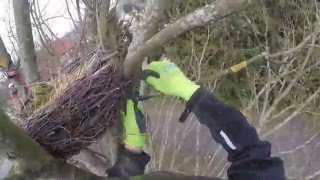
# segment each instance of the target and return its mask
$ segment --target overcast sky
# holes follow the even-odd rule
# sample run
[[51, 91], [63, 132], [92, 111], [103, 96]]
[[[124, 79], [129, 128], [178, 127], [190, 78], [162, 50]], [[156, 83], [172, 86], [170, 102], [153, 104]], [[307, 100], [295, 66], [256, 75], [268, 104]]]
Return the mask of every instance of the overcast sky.
[[[39, 6], [43, 13], [44, 19], [62, 15], [62, 17], [58, 17], [53, 19], [48, 20], [47, 22], [53, 32], [59, 37], [61, 37], [72, 30], [74, 26], [67, 11], [66, 4], [65, 0], [28, 0], [31, 1], [35, 1], [39, 3]], [[7, 29], [9, 26], [9, 21], [12, 25], [14, 23], [13, 10], [11, 0], [0, 0], [0, 34], [7, 47], [9, 51], [12, 51], [12, 46], [9, 40], [8, 35]], [[70, 10], [72, 15], [75, 20], [77, 20], [77, 14], [75, 6], [75, 0], [67, 0], [69, 4]]]

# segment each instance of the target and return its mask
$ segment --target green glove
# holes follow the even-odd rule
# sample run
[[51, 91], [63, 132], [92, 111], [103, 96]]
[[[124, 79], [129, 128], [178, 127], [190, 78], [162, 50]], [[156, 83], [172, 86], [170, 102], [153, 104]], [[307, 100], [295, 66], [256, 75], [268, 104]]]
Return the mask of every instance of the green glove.
[[195, 84], [195, 83], [188, 79], [175, 64], [168, 60], [162, 60], [164, 61], [159, 61], [150, 63], [146, 68], [146, 72], [153, 72], [152, 74], [156, 73], [160, 76], [158, 77], [153, 76], [155, 75], [149, 76], [147, 77], [146, 81], [153, 86], [157, 90], [167, 95], [170, 95], [180, 97], [187, 101], [200, 86]]
[[128, 99], [126, 105], [125, 111], [121, 113], [121, 117], [124, 130], [124, 145], [127, 146], [138, 148], [142, 148], [146, 143], [146, 119], [141, 110], [137, 107], [137, 103], [134, 103], [133, 99]]

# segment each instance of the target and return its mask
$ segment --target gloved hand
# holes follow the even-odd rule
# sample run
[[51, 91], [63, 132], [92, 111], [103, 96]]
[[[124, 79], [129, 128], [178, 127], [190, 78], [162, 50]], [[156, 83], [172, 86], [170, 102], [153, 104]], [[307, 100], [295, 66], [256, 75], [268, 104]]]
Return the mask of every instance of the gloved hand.
[[126, 107], [124, 111], [121, 112], [121, 117], [124, 130], [124, 142], [125, 147], [129, 147], [129, 149], [141, 149], [146, 143], [146, 118], [138, 107], [137, 105], [137, 101], [133, 99], [128, 99], [126, 103]]
[[[146, 74], [152, 74], [147, 77], [146, 81], [153, 86], [157, 90], [167, 95], [170, 95], [180, 97], [187, 101], [200, 86], [195, 84], [195, 83], [188, 79], [175, 64], [168, 60], [164, 60], [162, 61], [158, 61], [150, 63], [146, 68], [144, 72], [148, 73]], [[154, 77], [156, 73], [158, 77]]]

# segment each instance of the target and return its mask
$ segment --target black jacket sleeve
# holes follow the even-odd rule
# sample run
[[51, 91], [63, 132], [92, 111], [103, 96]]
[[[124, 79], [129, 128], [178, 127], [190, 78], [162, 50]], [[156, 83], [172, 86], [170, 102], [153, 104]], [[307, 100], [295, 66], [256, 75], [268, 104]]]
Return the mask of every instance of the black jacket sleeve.
[[138, 154], [125, 149], [124, 147], [121, 147], [118, 152], [118, 156], [117, 160], [113, 166], [109, 169], [107, 171], [108, 177], [127, 177], [141, 175], [144, 173], [145, 167], [148, 163], [150, 160], [150, 156], [144, 152]]
[[269, 142], [260, 140], [254, 127], [249, 124], [244, 116], [236, 109], [220, 102], [211, 94], [204, 89], [200, 88], [195, 92], [186, 105], [186, 109], [193, 112], [202, 124], [206, 125], [209, 129], [213, 137], [218, 143], [222, 144], [223, 148], [228, 152], [228, 161], [232, 163], [228, 171], [228, 179], [243, 179], [247, 180], [256, 179], [261, 179], [280, 180], [285, 179], [283, 164], [282, 159], [275, 157], [271, 157], [271, 145]]

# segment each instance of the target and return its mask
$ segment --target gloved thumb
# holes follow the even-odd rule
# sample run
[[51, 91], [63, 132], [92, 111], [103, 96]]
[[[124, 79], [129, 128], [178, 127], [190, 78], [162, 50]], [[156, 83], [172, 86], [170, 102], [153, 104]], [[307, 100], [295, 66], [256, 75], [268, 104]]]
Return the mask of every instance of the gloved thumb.
[[149, 77], [160, 78], [160, 74], [158, 72], [148, 69], [144, 70], [143, 70], [141, 79], [146, 81], [148, 78]]

